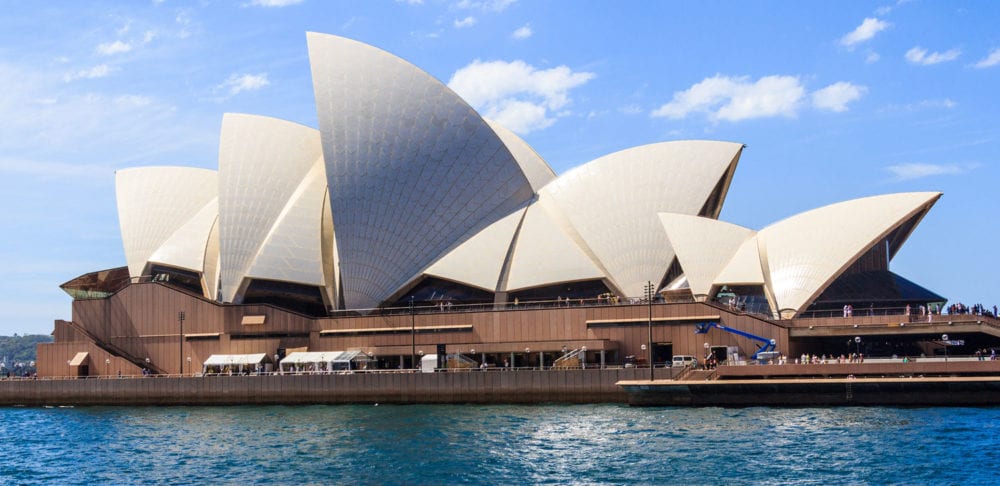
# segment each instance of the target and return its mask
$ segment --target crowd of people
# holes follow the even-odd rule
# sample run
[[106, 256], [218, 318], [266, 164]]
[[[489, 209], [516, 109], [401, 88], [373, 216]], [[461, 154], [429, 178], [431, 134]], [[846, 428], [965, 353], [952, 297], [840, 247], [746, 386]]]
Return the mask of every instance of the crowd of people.
[[976, 304], [971, 306], [967, 306], [960, 302], [948, 306], [948, 313], [956, 315], [974, 315], [992, 317], [998, 317], [998, 308], [996, 304], [990, 309], [982, 304]]

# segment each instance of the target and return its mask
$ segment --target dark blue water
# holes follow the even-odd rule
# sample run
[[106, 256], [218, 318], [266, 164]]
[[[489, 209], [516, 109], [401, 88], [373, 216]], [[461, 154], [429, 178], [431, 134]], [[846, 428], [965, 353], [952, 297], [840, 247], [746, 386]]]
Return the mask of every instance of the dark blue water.
[[604, 483], [757, 484], [994, 484], [1000, 481], [1000, 408], [905, 408], [701, 409], [673, 408], [636, 409], [613, 405], [578, 406], [359, 406], [164, 408], [0, 408], [0, 484], [126, 484], [145, 483], [250, 484]]

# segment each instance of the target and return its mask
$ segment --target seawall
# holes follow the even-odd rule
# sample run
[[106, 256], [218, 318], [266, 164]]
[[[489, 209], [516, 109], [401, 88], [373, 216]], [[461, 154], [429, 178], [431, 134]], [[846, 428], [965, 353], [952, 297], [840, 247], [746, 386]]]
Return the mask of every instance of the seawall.
[[749, 406], [1000, 406], [1000, 376], [982, 377], [870, 378], [826, 378], [697, 381], [624, 381], [619, 383], [628, 395], [628, 404], [635, 406], [725, 406], [741, 407]]
[[[119, 405], [126, 406], [181, 405], [310, 404], [357, 404], [380, 403], [414, 404], [469, 403], [496, 404], [575, 403], [626, 403], [627, 395], [616, 383], [623, 380], [648, 380], [649, 369], [624, 368], [596, 370], [556, 370], [478, 371], [425, 373], [366, 373], [344, 374], [218, 376], [193, 377], [184, 376], [68, 379], [0, 380], [0, 406]], [[671, 378], [671, 369], [656, 369], [656, 379]]]

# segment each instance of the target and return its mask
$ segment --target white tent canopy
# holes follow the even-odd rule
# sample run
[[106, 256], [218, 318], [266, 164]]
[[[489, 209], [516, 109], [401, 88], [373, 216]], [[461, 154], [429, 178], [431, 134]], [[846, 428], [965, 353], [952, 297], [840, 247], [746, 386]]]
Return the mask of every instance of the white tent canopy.
[[264, 353], [257, 353], [255, 354], [214, 355], [209, 356], [203, 364], [203, 372], [207, 372], [209, 367], [218, 367], [221, 369], [227, 367], [231, 369], [235, 368], [242, 372], [244, 368], [250, 369], [259, 365], [265, 361], [268, 356]]
[[351, 362], [360, 357], [364, 361], [369, 360], [368, 356], [361, 351], [357, 350], [350, 351], [332, 351], [310, 352], [295, 352], [291, 353], [281, 360], [280, 367], [281, 371], [290, 371], [293, 367], [301, 369], [304, 365], [315, 365], [313, 369], [307, 371], [331, 371], [335, 369], [352, 369]]

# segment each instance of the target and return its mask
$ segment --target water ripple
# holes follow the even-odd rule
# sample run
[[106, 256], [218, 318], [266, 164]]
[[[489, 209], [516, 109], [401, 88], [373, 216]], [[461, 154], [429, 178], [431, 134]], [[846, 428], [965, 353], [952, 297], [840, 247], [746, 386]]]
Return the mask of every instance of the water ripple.
[[946, 484], [993, 483], [1000, 453], [995, 446], [1000, 408], [869, 408], [741, 409], [631, 408], [614, 405], [546, 406], [382, 406], [71, 408], [0, 408], [0, 484], [128, 484], [137, 483], [420, 484], [436, 482], [470, 484], [540, 483], [835, 484]]

